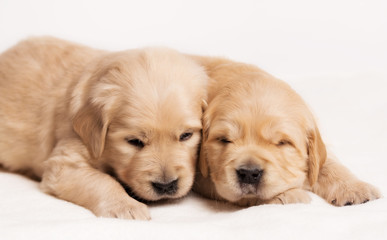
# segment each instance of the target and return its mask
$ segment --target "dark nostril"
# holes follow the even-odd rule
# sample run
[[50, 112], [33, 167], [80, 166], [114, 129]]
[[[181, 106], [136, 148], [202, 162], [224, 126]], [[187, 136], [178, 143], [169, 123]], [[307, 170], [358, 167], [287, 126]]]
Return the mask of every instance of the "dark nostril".
[[255, 184], [259, 183], [260, 180], [263, 173], [263, 170], [256, 168], [239, 168], [241, 169], [237, 169], [236, 171], [238, 178], [239, 182], [242, 183], [251, 184]]
[[172, 195], [176, 193], [178, 188], [177, 182], [178, 184], [178, 179], [172, 181], [167, 183], [157, 182], [152, 182], [152, 186], [155, 192], [160, 195]]

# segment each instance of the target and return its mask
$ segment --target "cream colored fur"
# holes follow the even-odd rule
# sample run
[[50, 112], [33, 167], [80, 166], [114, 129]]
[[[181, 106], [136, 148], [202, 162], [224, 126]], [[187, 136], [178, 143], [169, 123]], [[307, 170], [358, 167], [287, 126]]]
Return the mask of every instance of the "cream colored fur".
[[[41, 180], [41, 188], [48, 193], [88, 208], [98, 216], [145, 220], [150, 218], [147, 206], [129, 196], [119, 182], [130, 187], [134, 194], [143, 199], [152, 201], [164, 198], [178, 198], [183, 196], [192, 188], [201, 128], [202, 102], [206, 95], [207, 77], [202, 68], [190, 59], [173, 50], [160, 48], [151, 48], [118, 52], [101, 51], [57, 39], [47, 37], [25, 40], [0, 55], [0, 150], [0, 164], [8, 170], [24, 173]], [[168, 194], [160, 194], [152, 187], [154, 183], [166, 183], [177, 180], [177, 188]]]
[[[243, 206], [270, 203], [306, 203], [310, 201], [307, 191], [313, 191], [331, 203], [338, 206], [363, 203], [380, 197], [378, 190], [372, 186], [358, 179], [326, 152], [326, 149], [313, 116], [307, 106], [298, 94], [282, 81], [277, 79], [254, 66], [218, 58], [191, 56], [199, 63], [205, 67], [210, 78], [208, 94], [208, 106], [204, 114], [203, 127], [203, 137], [197, 175], [194, 190], [208, 197], [230, 201]], [[237, 170], [245, 166], [254, 166], [263, 171], [259, 183], [249, 184], [242, 183], [238, 178]]]

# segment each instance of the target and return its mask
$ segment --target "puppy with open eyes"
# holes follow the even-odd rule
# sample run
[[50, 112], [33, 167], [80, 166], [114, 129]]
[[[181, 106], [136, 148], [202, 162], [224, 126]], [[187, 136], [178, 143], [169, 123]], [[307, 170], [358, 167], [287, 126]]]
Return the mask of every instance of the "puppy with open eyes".
[[151, 48], [118, 52], [107, 52], [93, 49], [53, 38], [33, 38], [22, 42], [0, 55], [0, 164], [6, 169], [27, 174], [41, 180], [40, 186], [42, 190], [59, 198], [75, 203], [91, 210], [97, 216], [147, 220], [151, 218], [147, 206], [131, 197], [126, 193], [120, 182], [128, 186], [136, 196], [145, 200], [153, 201], [166, 198], [180, 198], [190, 190], [193, 183], [201, 128], [202, 103], [206, 96], [207, 77], [203, 69], [191, 59], [175, 51], [161, 48]]
[[199, 63], [205, 67], [210, 79], [208, 91], [208, 105], [203, 118], [203, 136], [199, 164], [200, 173], [197, 174], [193, 190], [210, 198], [227, 200], [242, 206], [246, 206], [270, 203], [307, 203], [311, 200], [307, 192], [312, 191], [334, 205], [341, 206], [361, 203], [379, 198], [380, 194], [376, 188], [356, 178], [352, 173], [328, 154], [312, 114], [300, 96], [285, 83], [277, 79], [254, 66], [218, 58], [191, 56]]

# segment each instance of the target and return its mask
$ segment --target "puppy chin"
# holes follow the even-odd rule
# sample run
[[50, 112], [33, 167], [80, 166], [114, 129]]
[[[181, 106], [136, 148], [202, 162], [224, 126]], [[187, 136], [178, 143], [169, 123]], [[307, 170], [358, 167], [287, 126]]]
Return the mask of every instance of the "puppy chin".
[[215, 188], [217, 193], [223, 198], [231, 202], [236, 202], [242, 199], [247, 199], [251, 198], [258, 199], [263, 201], [268, 200], [272, 198], [277, 194], [271, 191], [265, 186], [264, 181], [261, 182], [257, 185], [243, 184], [239, 183], [232, 173], [229, 174], [225, 173], [224, 175], [229, 180], [217, 180], [214, 174], [212, 180], [214, 182]]
[[258, 189], [251, 187], [251, 189], [240, 186], [239, 183], [234, 183], [236, 184], [231, 184], [235, 186], [236, 187], [230, 187], [230, 184], [215, 184], [215, 187], [218, 194], [223, 198], [231, 202], [236, 202], [243, 199], [258, 199], [262, 201], [268, 200], [275, 196], [276, 195], [266, 193], [263, 188], [261, 190], [258, 186]]

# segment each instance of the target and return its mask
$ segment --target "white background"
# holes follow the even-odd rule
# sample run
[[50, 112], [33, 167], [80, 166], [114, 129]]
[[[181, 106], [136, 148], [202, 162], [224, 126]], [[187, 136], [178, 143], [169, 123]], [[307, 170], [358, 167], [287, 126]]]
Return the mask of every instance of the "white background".
[[387, 64], [387, 0], [326, 0], [322, 1], [310, 0], [240, 0], [236, 1], [222, 0], [200, 0], [190, 1], [168, 0], [159, 1], [155, 0], [128, 1], [118, 0], [68, 0], [64, 1], [54, 0], [0, 0], [0, 50], [3, 50], [23, 38], [33, 35], [51, 35], [106, 49], [119, 50], [144, 46], [161, 45], [192, 53], [226, 56], [238, 60], [257, 64], [275, 75], [290, 74], [344, 72], [352, 72], [360, 69], [374, 71], [385, 71]]
[[[84, 0], [0, 0], [0, 52], [27, 36], [51, 35], [103, 49], [118, 50], [148, 46], [166, 46], [190, 53], [221, 56], [257, 65], [274, 75], [290, 83], [306, 100], [316, 114], [325, 141], [345, 165], [361, 178], [377, 186], [383, 193], [387, 195], [387, 0], [262, 0], [214, 1], [206, 0], [184, 1], [172, 0], [110, 1]], [[249, 237], [292, 236], [292, 229], [306, 230], [302, 236], [320, 238], [328, 234], [330, 239], [356, 237], [387, 237], [387, 206], [385, 199], [350, 208], [334, 208], [319, 204], [316, 197], [310, 206], [286, 207], [282, 208], [263, 206], [237, 211], [231, 208], [220, 215], [214, 204], [209, 210], [197, 196], [191, 196], [176, 204], [151, 207], [153, 223], [133, 225], [125, 222], [99, 221], [95, 222], [93, 216], [77, 206], [54, 203], [50, 205], [54, 211], [48, 210], [42, 206], [38, 212], [29, 209], [34, 200], [45, 203], [46, 196], [38, 191], [36, 183], [28, 182], [0, 173], [0, 178], [9, 181], [6, 189], [0, 181], [0, 192], [16, 199], [0, 197], [0, 223], [10, 236], [21, 236], [23, 230], [34, 236], [56, 237], [58, 232], [70, 238], [68, 229], [75, 230], [71, 224], [60, 222], [64, 218], [79, 223], [75, 229], [84, 237], [92, 231], [120, 236], [126, 232], [127, 227], [141, 236], [157, 236], [160, 240], [164, 231], [172, 234], [193, 238], [197, 235], [225, 239], [235, 233]], [[32, 189], [33, 195], [19, 197], [17, 188]], [[43, 221], [36, 231], [32, 222], [36, 217]], [[178, 224], [184, 231], [174, 232], [174, 224]], [[22, 223], [19, 229], [17, 224], [8, 224], [9, 219]], [[280, 218], [284, 224], [280, 231], [276, 227]], [[106, 225], [110, 228], [95, 229], [95, 224]], [[58, 221], [50, 225], [45, 225], [44, 219]], [[249, 217], [257, 221], [257, 226], [248, 222]], [[255, 226], [249, 230], [242, 226]], [[305, 216], [316, 221], [304, 220]], [[317, 232], [323, 235], [310, 235]]]

